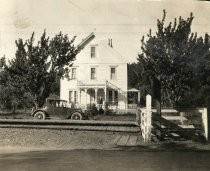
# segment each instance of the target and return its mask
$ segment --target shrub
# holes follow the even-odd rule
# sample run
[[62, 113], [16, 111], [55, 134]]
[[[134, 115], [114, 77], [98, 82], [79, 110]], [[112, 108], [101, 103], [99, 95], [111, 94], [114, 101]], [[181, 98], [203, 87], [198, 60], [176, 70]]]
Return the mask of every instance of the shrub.
[[88, 114], [93, 115], [94, 116], [98, 114], [99, 112], [95, 104], [88, 104], [87, 106], [87, 110]]

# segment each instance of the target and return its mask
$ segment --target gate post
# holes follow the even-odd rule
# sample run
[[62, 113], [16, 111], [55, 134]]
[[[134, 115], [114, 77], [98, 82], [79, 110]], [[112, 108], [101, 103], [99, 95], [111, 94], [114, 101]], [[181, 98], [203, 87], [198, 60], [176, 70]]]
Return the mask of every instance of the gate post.
[[142, 112], [141, 115], [141, 126], [142, 134], [144, 141], [145, 142], [147, 143], [151, 141], [151, 125], [152, 109], [151, 111], [152, 107], [152, 100], [151, 95], [147, 95], [146, 98], [146, 111]]

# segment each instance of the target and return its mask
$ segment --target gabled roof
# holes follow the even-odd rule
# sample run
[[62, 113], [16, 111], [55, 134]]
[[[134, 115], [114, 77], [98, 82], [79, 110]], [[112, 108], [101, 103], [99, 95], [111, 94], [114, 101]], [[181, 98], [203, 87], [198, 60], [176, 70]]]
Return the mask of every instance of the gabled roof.
[[[80, 52], [80, 53], [74, 63], [77, 64], [81, 63], [92, 64], [105, 64], [107, 63], [115, 65], [122, 64], [127, 64], [128, 62], [119, 52], [115, 50], [116, 49], [109, 45], [108, 44], [108, 39], [98, 39], [98, 38], [93, 31], [92, 33], [82, 40], [82, 42], [78, 44], [77, 48]], [[84, 49], [88, 46], [97, 46], [97, 53], [96, 51], [97, 56], [95, 59], [91, 59], [91, 61], [88, 56], [90, 55], [90, 52], [87, 51], [87, 49]], [[87, 54], [88, 52], [89, 54]]]
[[93, 31], [91, 34], [86, 37], [86, 38], [82, 40], [82, 42], [77, 45], [76, 49], [80, 51], [81, 50], [93, 39], [95, 38], [95, 35]]

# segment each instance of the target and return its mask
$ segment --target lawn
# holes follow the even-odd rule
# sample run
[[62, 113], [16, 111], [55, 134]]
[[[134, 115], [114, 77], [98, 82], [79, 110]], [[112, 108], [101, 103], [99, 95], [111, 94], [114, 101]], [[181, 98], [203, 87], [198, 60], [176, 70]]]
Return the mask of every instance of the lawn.
[[103, 115], [98, 115], [93, 117], [94, 120], [98, 120], [111, 121], [136, 121], [136, 115], [134, 114], [111, 114], [107, 115], [101, 114]]

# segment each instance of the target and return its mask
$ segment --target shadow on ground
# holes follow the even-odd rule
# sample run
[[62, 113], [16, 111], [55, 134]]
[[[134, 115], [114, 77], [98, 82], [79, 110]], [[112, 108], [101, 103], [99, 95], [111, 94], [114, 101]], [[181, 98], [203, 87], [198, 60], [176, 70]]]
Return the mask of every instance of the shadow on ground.
[[210, 151], [210, 143], [204, 142], [200, 143], [194, 142], [162, 142], [160, 143], [156, 143], [142, 144], [134, 146], [119, 146], [112, 148], [115, 150], [128, 150], [145, 151]]

